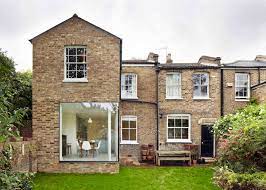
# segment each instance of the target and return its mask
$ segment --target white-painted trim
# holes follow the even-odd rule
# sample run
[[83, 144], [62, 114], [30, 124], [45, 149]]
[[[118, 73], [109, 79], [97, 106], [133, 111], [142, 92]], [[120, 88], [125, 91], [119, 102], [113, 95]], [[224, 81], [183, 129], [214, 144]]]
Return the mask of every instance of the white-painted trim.
[[[137, 116], [131, 115], [123, 115], [125, 116], [121, 116], [121, 124], [120, 135], [121, 137], [120, 144], [138, 144], [138, 127], [137, 120]], [[136, 123], [136, 140], [123, 140], [122, 137], [122, 128], [123, 130], [122, 124], [123, 120], [128, 121], [135, 121]]]
[[193, 100], [210, 100], [212, 98], [206, 97], [193, 97]]
[[123, 141], [119, 143], [122, 145], [128, 145], [129, 144], [136, 145], [140, 144], [136, 141]]
[[[182, 76], [180, 72], [169, 72], [166, 74], [165, 84], [165, 88], [166, 98], [164, 99], [183, 99], [182, 96]], [[167, 75], [173, 75], [175, 74], [179, 75], [179, 78], [180, 84], [178, 84], [180, 92], [180, 96], [168, 96], [167, 91]]]
[[[120, 86], [121, 90], [121, 99], [138, 99], [137, 95], [138, 93], [138, 75], [134, 73], [122, 73], [121, 78], [121, 88]], [[123, 96], [123, 92], [122, 87], [123, 86], [122, 82], [122, 78], [123, 74], [124, 76], [129, 75], [135, 76], [135, 93], [131, 96]]]
[[251, 100], [248, 98], [244, 99], [240, 99], [239, 97], [239, 99], [235, 98], [235, 101], [238, 102], [249, 102]]
[[[250, 99], [250, 74], [248, 73], [242, 73], [236, 72], [235, 75], [235, 84], [234, 88], [235, 96], [235, 101], [249, 101]], [[237, 80], [237, 75], [247, 75], [248, 77], [248, 81], [247, 92], [247, 96], [236, 96], [236, 86], [237, 88], [236, 84]]]
[[[191, 138], [191, 129], [192, 131], [191, 122], [191, 115], [189, 114], [169, 114], [167, 115], [166, 130], [166, 142], [177, 143], [192, 143]], [[168, 121], [169, 117], [181, 117], [179, 116], [183, 117], [182, 116], [188, 117], [188, 121], [189, 125], [188, 130], [188, 139], [168, 139]]]
[[72, 79], [64, 79], [63, 82], [66, 83], [87, 83], [88, 81], [88, 79], [86, 78], [76, 78]]
[[[210, 84], [210, 77], [209, 73], [204, 72], [201, 72], [197, 73], [193, 73], [192, 78], [193, 81], [193, 75], [196, 74], [206, 74], [207, 76], [207, 83], [208, 81], [207, 90], [207, 96], [194, 96], [194, 82], [193, 85], [193, 99], [197, 100], [201, 99], [204, 100], [202, 99], [206, 100], [207, 98], [207, 100], [211, 98], [209, 98]], [[202, 86], [201, 84], [200, 87]]]
[[111, 144], [112, 146], [111, 140], [112, 136], [111, 138], [112, 134], [111, 136], [111, 110], [108, 110], [108, 151], [107, 149], [108, 153], [108, 160], [111, 161], [112, 160], [111, 155]]
[[191, 140], [181, 139], [178, 140], [174, 139], [167, 139], [168, 140], [165, 142], [169, 143], [192, 143], [192, 141]]
[[130, 100], [128, 99], [133, 100], [137, 100], [139, 98], [137, 97], [121, 97], [122, 100]]
[[128, 67], [153, 67], [156, 65], [152, 64], [122, 64], [122, 68], [123, 66]]
[[60, 119], [59, 124], [60, 129], [59, 127], [59, 136], [60, 134], [59, 139], [59, 153], [60, 161], [63, 161], [62, 152], [62, 106], [60, 102], [59, 109], [59, 113], [60, 111], [59, 115]]
[[164, 99], [169, 100], [181, 100], [185, 98], [181, 97], [167, 97]]
[[[87, 46], [83, 45], [85, 46], [64, 46], [64, 78], [63, 82], [88, 82], [88, 78], [87, 80], [88, 74], [88, 67], [87, 60], [88, 62], [87, 57]], [[87, 65], [86, 70], [87, 68], [86, 74], [87, 72], [86, 78], [67, 78], [66, 75], [67, 70], [66, 69], [66, 49], [68, 48], [85, 48], [86, 50], [86, 63], [82, 63], [80, 64], [85, 64]]]

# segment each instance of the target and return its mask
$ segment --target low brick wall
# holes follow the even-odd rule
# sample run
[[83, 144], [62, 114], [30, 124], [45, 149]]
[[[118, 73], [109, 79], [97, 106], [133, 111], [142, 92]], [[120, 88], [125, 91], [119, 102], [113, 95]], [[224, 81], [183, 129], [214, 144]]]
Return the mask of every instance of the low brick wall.
[[252, 97], [253, 97], [260, 103], [266, 103], [266, 94], [265, 96], [266, 92], [266, 83], [265, 83], [261, 85], [254, 88], [253, 87], [251, 94], [252, 92]]
[[[37, 162], [36, 149], [35, 142], [33, 141], [23, 141], [19, 142], [11, 142], [7, 144], [11, 144], [13, 148], [12, 161], [12, 168], [14, 171], [23, 172], [37, 172]], [[0, 151], [2, 151], [2, 144], [0, 144]]]
[[46, 165], [39, 165], [38, 170], [38, 172], [57, 173], [112, 173], [110, 174], [118, 173], [119, 171], [119, 163], [117, 162], [60, 162], [58, 163]]

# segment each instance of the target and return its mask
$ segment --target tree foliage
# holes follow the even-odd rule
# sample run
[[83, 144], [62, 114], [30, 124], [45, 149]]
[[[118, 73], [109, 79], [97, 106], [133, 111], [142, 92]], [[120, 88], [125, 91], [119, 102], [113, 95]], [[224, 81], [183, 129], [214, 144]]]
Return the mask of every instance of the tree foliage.
[[224, 189], [259, 189], [262, 187], [266, 188], [266, 180], [265, 176], [266, 166], [266, 104], [256, 105], [255, 103], [237, 111], [235, 114], [230, 114], [220, 119], [214, 126], [214, 130], [220, 139], [225, 139], [225, 144], [218, 149], [219, 155], [214, 179], [217, 184]]
[[21, 125], [21, 122], [30, 111], [31, 105], [31, 73], [15, 73], [15, 66], [14, 62], [11, 58], [7, 57], [5, 52], [0, 50], [0, 144], [2, 144], [0, 155], [0, 189], [5, 189], [9, 190], [18, 189], [32, 189], [32, 174], [24, 173], [19, 173], [12, 171], [12, 163], [11, 165], [13, 148], [9, 141], [12, 138], [18, 137], [19, 135], [17, 126]]

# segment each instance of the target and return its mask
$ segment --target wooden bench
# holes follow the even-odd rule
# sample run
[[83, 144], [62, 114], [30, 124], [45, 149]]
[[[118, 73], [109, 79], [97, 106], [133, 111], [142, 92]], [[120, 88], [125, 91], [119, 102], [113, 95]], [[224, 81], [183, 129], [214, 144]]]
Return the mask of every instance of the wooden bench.
[[171, 160], [178, 161], [188, 161], [188, 165], [191, 165], [191, 152], [189, 151], [169, 151], [159, 150], [161, 151], [156, 151], [156, 163], [159, 167], [160, 165], [160, 161], [163, 160], [169, 160], [173, 161]]

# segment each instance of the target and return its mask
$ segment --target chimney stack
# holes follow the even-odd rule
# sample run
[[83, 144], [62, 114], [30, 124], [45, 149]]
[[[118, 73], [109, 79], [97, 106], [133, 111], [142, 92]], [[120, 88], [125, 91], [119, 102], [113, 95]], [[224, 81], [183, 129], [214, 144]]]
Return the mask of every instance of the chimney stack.
[[150, 52], [147, 59], [148, 62], [153, 62], [157, 63], [158, 61], [159, 55], [152, 52]]
[[198, 62], [199, 64], [211, 66], [219, 66], [220, 64], [221, 58], [219, 57], [201, 56]]
[[261, 61], [266, 62], [266, 55], [257, 55], [255, 59], [255, 61]]
[[168, 64], [173, 63], [173, 60], [171, 58], [171, 54], [169, 52], [166, 57], [166, 64]]

